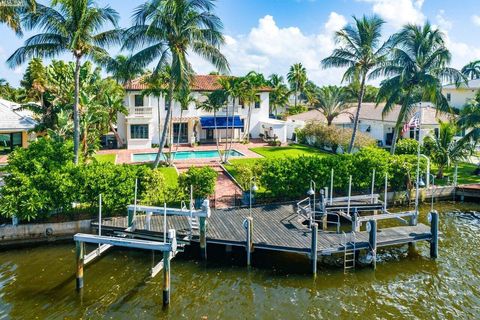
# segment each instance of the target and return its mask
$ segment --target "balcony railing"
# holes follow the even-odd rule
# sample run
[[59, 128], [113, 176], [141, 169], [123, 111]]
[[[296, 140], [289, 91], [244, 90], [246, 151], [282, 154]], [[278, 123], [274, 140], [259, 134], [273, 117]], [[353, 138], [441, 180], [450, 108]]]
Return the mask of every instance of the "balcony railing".
[[129, 117], [151, 117], [153, 108], [152, 107], [144, 106], [138, 106], [134, 107], [130, 107], [129, 110]]

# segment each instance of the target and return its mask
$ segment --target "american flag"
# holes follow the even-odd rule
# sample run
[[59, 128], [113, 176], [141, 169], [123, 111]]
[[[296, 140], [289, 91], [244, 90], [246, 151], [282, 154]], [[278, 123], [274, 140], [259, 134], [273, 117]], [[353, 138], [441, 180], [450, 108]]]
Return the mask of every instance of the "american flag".
[[404, 134], [412, 128], [418, 128], [419, 126], [419, 114], [417, 111], [409, 121], [405, 123], [402, 129], [402, 135]]

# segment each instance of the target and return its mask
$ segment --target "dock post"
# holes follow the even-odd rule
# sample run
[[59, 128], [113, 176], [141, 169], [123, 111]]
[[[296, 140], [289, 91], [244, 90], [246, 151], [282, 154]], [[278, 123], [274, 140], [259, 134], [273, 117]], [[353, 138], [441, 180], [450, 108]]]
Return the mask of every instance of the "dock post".
[[127, 220], [128, 222], [127, 227], [132, 227], [133, 223], [133, 211], [129, 209], [128, 212], [128, 216]]
[[146, 228], [147, 230], [151, 230], [151, 224], [152, 212], [146, 212], [146, 218], [145, 222]]
[[83, 281], [84, 258], [85, 252], [85, 246], [84, 242], [76, 241], [76, 260], [77, 264], [76, 281], [76, 289], [80, 291], [83, 287], [84, 282]]
[[317, 240], [318, 236], [318, 225], [317, 223], [313, 223], [312, 228], [311, 249], [310, 257], [312, 265], [312, 272], [314, 277], [316, 277], [317, 273], [317, 269], [318, 249], [318, 244]]
[[437, 211], [433, 210], [429, 215], [429, 219], [431, 227], [431, 233], [432, 237], [430, 243], [430, 254], [431, 258], [437, 258], [438, 256], [438, 237], [439, 231], [438, 233], [439, 225], [439, 215]]
[[245, 220], [246, 234], [246, 241], [247, 261], [247, 266], [251, 266], [251, 256], [253, 245], [253, 218], [248, 216]]
[[163, 254], [163, 264], [164, 262], [163, 269], [164, 276], [163, 287], [163, 304], [164, 306], [168, 306], [170, 302], [170, 256], [171, 252], [169, 251], [164, 251]]
[[371, 220], [368, 222], [368, 226], [367, 230], [369, 234], [369, 245], [371, 250], [372, 258], [372, 266], [375, 271], [376, 267], [376, 260], [377, 240], [377, 221], [375, 220]]
[[201, 256], [202, 260], [207, 260], [207, 245], [206, 238], [207, 226], [207, 222], [206, 217], [199, 217], [200, 241], [200, 246]]

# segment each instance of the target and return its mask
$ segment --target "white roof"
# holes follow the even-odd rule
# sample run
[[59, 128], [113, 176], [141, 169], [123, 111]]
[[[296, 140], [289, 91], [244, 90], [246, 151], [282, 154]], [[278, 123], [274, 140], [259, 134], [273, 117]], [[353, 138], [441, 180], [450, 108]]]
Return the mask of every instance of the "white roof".
[[30, 112], [17, 110], [20, 106], [19, 104], [6, 100], [0, 98], [0, 131], [23, 131], [33, 129], [37, 123], [29, 116]]
[[[470, 80], [469, 79], [468, 84], [462, 83], [459, 88], [479, 89], [480, 87], [480, 79], [476, 79], [474, 80]], [[444, 86], [444, 89], [457, 89], [456, 85], [454, 84], [449, 84]]]

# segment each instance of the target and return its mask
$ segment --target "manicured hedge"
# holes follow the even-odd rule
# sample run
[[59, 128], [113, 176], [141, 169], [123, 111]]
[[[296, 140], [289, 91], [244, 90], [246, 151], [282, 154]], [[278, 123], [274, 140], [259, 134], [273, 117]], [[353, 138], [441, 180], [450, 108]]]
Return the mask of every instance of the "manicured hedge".
[[[270, 159], [259, 162], [255, 165], [262, 166], [255, 171], [259, 172], [258, 180], [267, 191], [269, 196], [281, 199], [297, 199], [305, 196], [305, 192], [309, 187], [310, 180], [314, 180], [318, 188], [329, 187], [331, 170], [334, 169], [334, 191], [346, 193], [348, 189], [349, 178], [352, 174], [352, 188], [354, 192], [364, 192], [369, 190], [371, 186], [372, 171], [374, 167], [376, 171], [375, 187], [378, 191], [383, 190], [385, 173], [389, 178], [389, 190], [394, 191], [407, 189], [412, 187], [412, 182], [415, 178], [417, 160], [415, 156], [408, 155], [392, 156], [387, 152], [378, 148], [365, 148], [352, 155], [346, 154], [329, 157], [305, 156], [307, 157]], [[426, 166], [422, 159], [420, 171], [424, 172]]]

